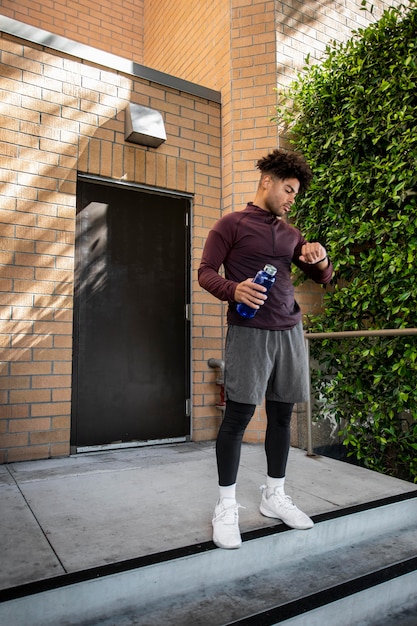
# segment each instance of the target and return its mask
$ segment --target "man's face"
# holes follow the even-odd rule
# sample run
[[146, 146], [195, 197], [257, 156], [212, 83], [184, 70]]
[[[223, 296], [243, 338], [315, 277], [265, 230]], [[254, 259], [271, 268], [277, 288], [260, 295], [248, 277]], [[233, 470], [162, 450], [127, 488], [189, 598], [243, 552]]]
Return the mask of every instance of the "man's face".
[[294, 178], [282, 179], [276, 178], [266, 174], [262, 182], [263, 194], [262, 192], [263, 208], [279, 218], [281, 218], [289, 212], [294, 202], [300, 187], [300, 183], [298, 179]]

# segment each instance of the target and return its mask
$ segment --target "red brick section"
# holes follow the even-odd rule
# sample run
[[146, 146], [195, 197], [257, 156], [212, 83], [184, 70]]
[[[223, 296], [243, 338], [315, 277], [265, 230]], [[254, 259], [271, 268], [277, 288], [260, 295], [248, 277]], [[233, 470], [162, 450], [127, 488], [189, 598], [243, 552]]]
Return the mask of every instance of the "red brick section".
[[1, 14], [32, 26], [43, 29], [52, 33], [98, 49], [142, 63], [143, 59], [143, 40], [144, 36], [143, 23], [144, 0], [100, 0], [99, 2], [92, 0], [2, 0], [0, 8]]
[[[202, 316], [203, 297], [196, 281], [196, 271], [205, 234], [212, 221], [212, 212], [220, 213], [220, 106], [210, 101], [68, 58], [8, 36], [0, 38], [0, 73], [3, 106], [0, 124], [2, 140], [0, 147], [2, 193], [0, 200], [0, 462], [8, 462], [69, 454], [71, 401], [72, 326], [76, 183], [77, 171], [193, 194], [193, 285], [195, 314], [203, 320], [194, 326], [193, 334], [196, 437], [217, 417], [212, 386], [210, 397], [200, 388], [203, 351], [217, 346], [219, 329], [214, 317], [216, 307]], [[156, 150], [124, 142], [124, 110], [129, 101], [158, 109], [164, 117], [167, 141]]]

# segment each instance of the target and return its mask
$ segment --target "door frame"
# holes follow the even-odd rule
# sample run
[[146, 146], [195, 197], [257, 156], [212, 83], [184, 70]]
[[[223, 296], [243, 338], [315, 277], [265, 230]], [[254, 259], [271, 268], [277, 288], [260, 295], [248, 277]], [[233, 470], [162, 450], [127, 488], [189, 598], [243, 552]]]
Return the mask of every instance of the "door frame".
[[[186, 357], [188, 364], [188, 381], [189, 397], [186, 401], [186, 415], [189, 419], [189, 436], [171, 437], [154, 440], [85, 446], [70, 445], [70, 454], [75, 454], [116, 449], [124, 449], [183, 442], [191, 439], [193, 430], [192, 399], [193, 395], [192, 380], [192, 293], [191, 242], [192, 238], [191, 227], [193, 220], [193, 204], [194, 194], [185, 192], [179, 192], [138, 183], [125, 181], [78, 172], [77, 177], [77, 191], [76, 195], [78, 199], [78, 183], [83, 182], [113, 187], [117, 189], [125, 189], [167, 197], [181, 198], [189, 201], [189, 209], [186, 215], [186, 222], [183, 226], [186, 230], [188, 274], [186, 285], [189, 303], [185, 303], [185, 316], [189, 324], [188, 351]], [[71, 395], [71, 425], [70, 440], [73, 441], [73, 436], [76, 420], [73, 411], [73, 404], [74, 396], [77, 392], [76, 383], [78, 374], [75, 367], [78, 356], [75, 329], [77, 328], [74, 309], [73, 330], [73, 345]], [[79, 266], [79, 258], [80, 250], [74, 245], [75, 252], [74, 257], [74, 288], [75, 286], [75, 268]], [[75, 240], [78, 236], [78, 226], [76, 222]]]

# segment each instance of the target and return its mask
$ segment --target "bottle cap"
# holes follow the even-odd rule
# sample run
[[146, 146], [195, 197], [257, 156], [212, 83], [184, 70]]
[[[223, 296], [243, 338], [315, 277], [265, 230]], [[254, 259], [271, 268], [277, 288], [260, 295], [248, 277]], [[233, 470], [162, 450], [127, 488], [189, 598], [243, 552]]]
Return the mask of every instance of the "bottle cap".
[[269, 275], [271, 276], [275, 276], [277, 272], [277, 268], [274, 266], [270, 264], [266, 264], [264, 267], [264, 271]]

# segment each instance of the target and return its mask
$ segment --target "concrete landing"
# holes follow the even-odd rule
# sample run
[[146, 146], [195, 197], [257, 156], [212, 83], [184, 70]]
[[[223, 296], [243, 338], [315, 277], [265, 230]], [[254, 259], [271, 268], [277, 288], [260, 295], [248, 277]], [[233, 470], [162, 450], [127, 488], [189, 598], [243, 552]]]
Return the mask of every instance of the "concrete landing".
[[[0, 550], [1, 555], [0, 590], [60, 575], [205, 542], [211, 540], [211, 518], [217, 495], [217, 477], [213, 442], [186, 443], [85, 454], [64, 458], [0, 465]], [[308, 457], [304, 450], [291, 448], [287, 476], [287, 492], [301, 509], [312, 516], [388, 497], [415, 491], [415, 485], [325, 457]], [[238, 480], [238, 500], [245, 509], [240, 509], [241, 533], [277, 525], [276, 521], [264, 517], [259, 513], [260, 485], [265, 481], [265, 457], [262, 445], [244, 444]]]

